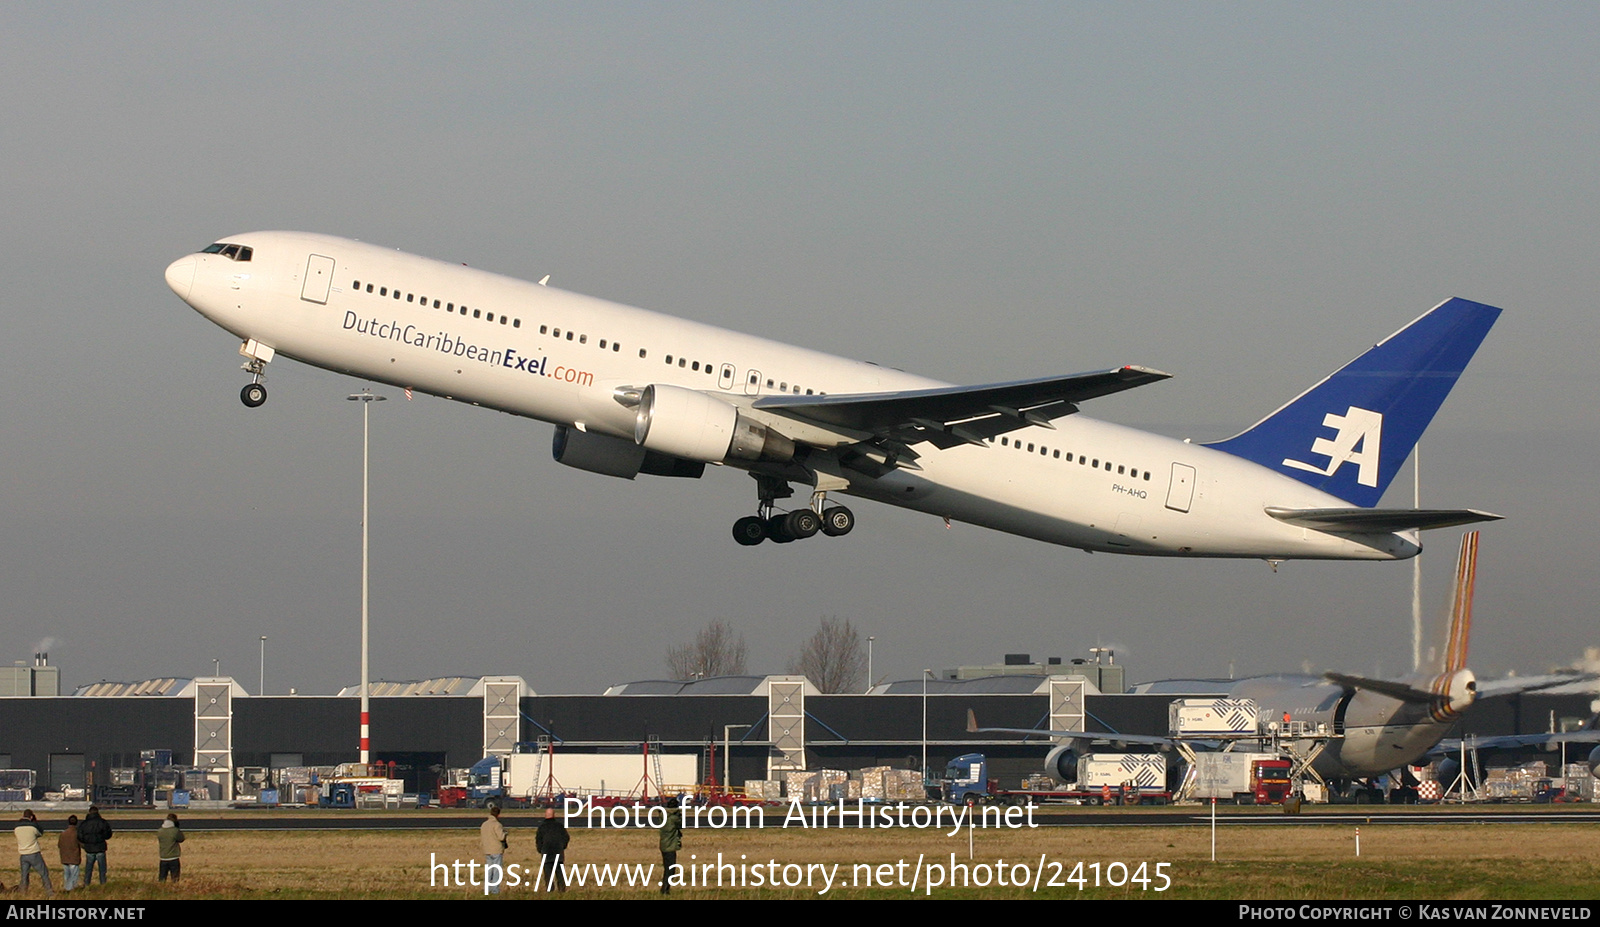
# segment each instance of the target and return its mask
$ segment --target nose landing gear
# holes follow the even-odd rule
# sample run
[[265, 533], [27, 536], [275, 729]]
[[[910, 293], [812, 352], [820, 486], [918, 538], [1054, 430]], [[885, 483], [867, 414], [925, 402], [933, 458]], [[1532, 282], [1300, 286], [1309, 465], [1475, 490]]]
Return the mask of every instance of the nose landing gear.
[[247, 359], [241, 368], [252, 376], [251, 382], [241, 389], [240, 396], [242, 403], [249, 408], [256, 408], [264, 404], [268, 395], [264, 383], [266, 366], [275, 356], [275, 349], [251, 339], [241, 343], [240, 354]]

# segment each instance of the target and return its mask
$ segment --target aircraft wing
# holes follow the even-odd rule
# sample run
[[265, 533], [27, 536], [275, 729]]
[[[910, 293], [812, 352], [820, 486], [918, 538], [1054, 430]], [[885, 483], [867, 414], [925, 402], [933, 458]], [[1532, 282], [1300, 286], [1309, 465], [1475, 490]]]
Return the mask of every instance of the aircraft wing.
[[[1474, 737], [1467, 741], [1467, 747], [1474, 749], [1511, 749], [1533, 746], [1547, 747], [1567, 743], [1600, 743], [1600, 713], [1591, 716], [1580, 729], [1572, 731]], [[1462, 739], [1452, 738], [1439, 743], [1429, 755], [1451, 755], [1459, 753], [1463, 744]], [[1568, 674], [1560, 674], [1560, 681], [1556, 685], [1572, 682], [1573, 677]], [[1594, 679], [1594, 674], [1585, 674], [1579, 678]], [[1519, 680], [1509, 679], [1496, 682], [1510, 682]], [[1546, 685], [1539, 687], [1548, 689], [1552, 686]]]
[[[1467, 742], [1468, 749], [1510, 749], [1533, 746], [1550, 746], [1565, 743], [1600, 743], [1600, 730], [1581, 730], [1568, 732], [1476, 737]], [[1461, 739], [1452, 738], [1440, 742], [1429, 755], [1448, 755], [1459, 753], [1463, 743]]]
[[1502, 516], [1476, 510], [1329, 508], [1295, 509], [1270, 505], [1265, 510], [1268, 515], [1285, 523], [1316, 530], [1335, 532], [1350, 532], [1366, 534], [1450, 527], [1485, 521], [1500, 520]]
[[824, 396], [772, 395], [756, 398], [751, 407], [831, 426], [890, 438], [909, 444], [927, 440], [946, 447], [962, 443], [981, 443], [984, 439], [1031, 425], [1049, 426], [1049, 420], [1078, 412], [1076, 403], [1165, 379], [1171, 375], [1140, 366], [1126, 366], [1110, 370], [977, 386], [961, 386], [891, 392]]
[[974, 712], [969, 709], [967, 732], [972, 733], [1014, 733], [1028, 735], [1035, 735], [1082, 740], [1101, 740], [1160, 746], [1172, 746], [1177, 742], [1172, 738], [1149, 735], [1124, 734], [1109, 732], [1060, 731], [1036, 729], [996, 728], [978, 727]]

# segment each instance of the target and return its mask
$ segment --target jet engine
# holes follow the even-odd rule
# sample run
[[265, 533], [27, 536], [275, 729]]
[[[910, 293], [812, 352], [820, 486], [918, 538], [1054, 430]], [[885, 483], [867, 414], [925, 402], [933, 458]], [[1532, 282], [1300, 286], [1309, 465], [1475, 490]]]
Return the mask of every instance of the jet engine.
[[1077, 766], [1079, 753], [1073, 749], [1073, 743], [1069, 742], [1057, 746], [1050, 751], [1045, 760], [1045, 773], [1064, 785], [1077, 781]]
[[671, 477], [700, 478], [706, 464], [654, 452], [624, 439], [596, 433], [585, 432], [563, 425], [557, 425], [554, 432], [552, 454], [557, 462], [582, 470], [632, 480], [640, 473]]
[[1588, 755], [1587, 762], [1592, 775], [1600, 776], [1600, 746], [1596, 746]]
[[641, 448], [674, 457], [703, 462], [721, 462], [730, 458], [784, 462], [794, 458], [795, 448], [793, 441], [760, 423], [747, 418], [734, 406], [714, 396], [681, 387], [653, 383], [642, 391], [636, 413], [635, 440]]

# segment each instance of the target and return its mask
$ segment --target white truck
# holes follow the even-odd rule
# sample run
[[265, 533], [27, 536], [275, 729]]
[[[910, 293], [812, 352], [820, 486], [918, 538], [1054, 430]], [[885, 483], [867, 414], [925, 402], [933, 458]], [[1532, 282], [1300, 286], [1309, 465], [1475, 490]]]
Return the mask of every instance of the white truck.
[[677, 793], [691, 791], [698, 780], [698, 754], [658, 753], [646, 758], [640, 754], [580, 754], [558, 751], [551, 753], [524, 753], [507, 755], [504, 776], [506, 794], [512, 798], [527, 800], [562, 794], [575, 796], [624, 798], [654, 796], [662, 792]]

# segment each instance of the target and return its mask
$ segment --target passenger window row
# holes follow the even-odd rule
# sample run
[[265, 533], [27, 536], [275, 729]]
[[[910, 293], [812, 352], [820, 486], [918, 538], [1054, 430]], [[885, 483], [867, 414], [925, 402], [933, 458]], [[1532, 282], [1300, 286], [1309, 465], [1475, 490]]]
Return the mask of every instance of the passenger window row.
[[[364, 288], [364, 292], [398, 300], [404, 297], [404, 301], [427, 307], [429, 303], [428, 297], [402, 291], [398, 288], [391, 289], [385, 286], [377, 286], [369, 281]], [[514, 328], [520, 328], [520, 318], [514, 319], [504, 314], [499, 315], [479, 309], [470, 309], [471, 317], [492, 323], [497, 322], [502, 325], [510, 324]], [[464, 304], [458, 306], [452, 302], [445, 302], [436, 298], [431, 301], [432, 308], [443, 308], [448, 312], [461, 314], [464, 318], [469, 312], [469, 307]], [[358, 279], [352, 282], [353, 292], [363, 292], [363, 286]]]
[[[1025, 448], [1023, 441], [1004, 436], [999, 439], [1000, 446], [1008, 446], [1027, 453], [1035, 453], [1070, 463], [1074, 462], [1075, 454], [1045, 445], [1028, 442]], [[1113, 465], [1112, 461], [1104, 461], [1078, 454], [1075, 459], [1079, 465], [1107, 471], [1122, 475], [1127, 475], [1147, 481], [1151, 480], [1151, 471], [1128, 467], [1122, 464]]]
[[[370, 283], [354, 280], [351, 287], [354, 292], [363, 292], [428, 307], [430, 301], [428, 297]], [[664, 364], [712, 375], [715, 366], [709, 362], [692, 361], [682, 356], [667, 354], [664, 358]], [[579, 344], [587, 344], [589, 340], [586, 334], [547, 325], [540, 325], [539, 334]], [[521, 327], [521, 319], [476, 309], [470, 309], [471, 317], [517, 328]], [[802, 387], [769, 378], [764, 382], [767, 389], [785, 393], [802, 394]], [[467, 316], [470, 307], [434, 298], [430, 307]], [[596, 343], [599, 349], [620, 352], [621, 343], [607, 339], [601, 339]], [[749, 376], [749, 385], [758, 385], [759, 374], [752, 372]], [[644, 359], [649, 354], [646, 348], [639, 348], [639, 358]], [[819, 395], [812, 389], [803, 389], [805, 395]], [[222, 247], [215, 244], [208, 252]]]

